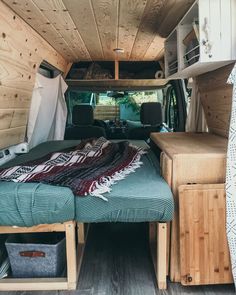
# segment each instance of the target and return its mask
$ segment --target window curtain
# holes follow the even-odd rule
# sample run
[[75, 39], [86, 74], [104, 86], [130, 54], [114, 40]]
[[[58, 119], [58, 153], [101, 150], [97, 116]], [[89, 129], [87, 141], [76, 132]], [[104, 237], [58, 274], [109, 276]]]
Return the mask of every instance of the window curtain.
[[231, 118], [230, 123], [228, 144], [227, 159], [226, 182], [226, 219], [227, 235], [230, 252], [231, 258], [232, 269], [235, 285], [236, 283], [236, 65], [235, 65], [228, 80], [228, 84], [233, 84], [233, 92], [232, 103]]
[[35, 86], [33, 92], [28, 122], [27, 131], [27, 137], [30, 149], [31, 148], [43, 142], [50, 140], [60, 140], [64, 139], [65, 125], [66, 127], [67, 109], [64, 94], [67, 88], [67, 85], [64, 81], [61, 75], [59, 75], [55, 78], [47, 78], [38, 73], [37, 72]]
[[201, 103], [200, 94], [197, 83], [196, 78], [193, 78], [192, 85], [192, 91], [191, 95], [190, 104], [188, 111], [188, 114], [186, 122], [186, 127], [185, 125], [186, 132], [206, 132], [207, 130], [207, 126], [203, 108]]

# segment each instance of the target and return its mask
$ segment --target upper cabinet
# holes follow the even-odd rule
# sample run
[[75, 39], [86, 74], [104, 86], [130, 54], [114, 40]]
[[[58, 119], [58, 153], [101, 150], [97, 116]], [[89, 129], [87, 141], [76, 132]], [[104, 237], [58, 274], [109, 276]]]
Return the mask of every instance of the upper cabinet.
[[213, 70], [236, 60], [236, 0], [197, 0], [185, 15], [177, 26], [168, 37], [165, 42], [165, 73], [166, 77], [174, 79], [177, 78], [186, 78], [192, 76], [196, 76], [209, 71]]

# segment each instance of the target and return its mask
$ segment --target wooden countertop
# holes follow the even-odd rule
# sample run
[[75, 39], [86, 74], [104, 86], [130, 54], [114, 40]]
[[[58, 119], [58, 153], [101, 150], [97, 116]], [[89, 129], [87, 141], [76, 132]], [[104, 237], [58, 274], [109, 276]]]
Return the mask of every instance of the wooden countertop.
[[208, 133], [194, 133], [177, 132], [173, 133], [151, 133], [151, 139], [160, 149], [164, 151], [171, 157], [178, 154], [193, 154], [191, 155], [208, 154], [215, 155], [225, 157], [227, 152], [227, 145], [228, 139], [223, 137]]

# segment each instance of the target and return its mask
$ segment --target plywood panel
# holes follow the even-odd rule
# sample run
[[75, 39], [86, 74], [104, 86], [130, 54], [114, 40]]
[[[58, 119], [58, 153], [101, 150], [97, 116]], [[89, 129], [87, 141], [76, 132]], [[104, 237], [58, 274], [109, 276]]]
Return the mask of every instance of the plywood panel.
[[115, 60], [115, 54], [113, 49], [117, 47], [118, 27], [118, 8], [119, 0], [91, 0], [96, 21], [100, 38], [102, 43], [102, 47], [104, 56], [106, 60]]
[[1, 30], [0, 41], [0, 131], [0, 135], [1, 139], [0, 148], [19, 143], [24, 141], [26, 126], [32, 93], [35, 81], [35, 77], [39, 66], [43, 60], [45, 60], [60, 70], [65, 71], [68, 62], [52, 47], [20, 18], [2, 2], [0, 2], [0, 26]]
[[8, 5], [31, 26], [63, 56], [71, 61], [90, 60], [114, 60], [118, 57], [112, 50], [117, 47], [124, 49], [124, 53], [119, 55], [119, 59], [124, 60], [157, 60], [163, 57], [163, 45], [164, 39], [160, 35], [166, 37], [175, 26], [193, 2], [193, 0], [144, 0], [140, 1], [134, 0], [82, 0], [78, 1], [74, 0], [24, 0], [20, 1], [10, 0], [2, 0]]
[[156, 20], [156, 24], [157, 30], [160, 35], [161, 36], [166, 38], [171, 32], [179, 22], [184, 15], [195, 1], [196, 0], [166, 0], [160, 11]]
[[62, 0], [38, 0], [34, 2], [46, 18], [49, 24], [52, 24], [58, 33], [66, 43], [68, 48], [72, 50], [75, 60], [83, 59], [84, 60], [89, 60], [90, 58], [89, 54], [85, 45], [71, 17]]
[[12, 8], [17, 14], [34, 28], [38, 33], [42, 35], [42, 37], [56, 48], [64, 57], [72, 60], [75, 57], [74, 54], [67, 44], [63, 38], [55, 28], [44, 15], [43, 13], [36, 5], [33, 1], [26, 0], [16, 1], [10, 0], [5, 2], [7, 4], [12, 7]]
[[181, 284], [186, 285], [217, 284], [229, 283], [233, 283], [228, 245], [226, 234], [226, 205], [224, 184], [207, 185], [188, 185], [180, 186], [179, 191], [180, 232], [181, 280]]
[[79, 5], [77, 0], [63, 0], [64, 4], [70, 15], [75, 25], [78, 29], [81, 36], [89, 52], [90, 56], [92, 60], [99, 60], [104, 58], [101, 42], [98, 32], [98, 30], [94, 14], [93, 8], [91, 4], [91, 0], [80, 0]]
[[[148, 1], [147, 0], [141, 1], [131, 0], [127, 0], [129, 1], [120, 1], [119, 14], [119, 27], [118, 44], [119, 48], [123, 48], [124, 49], [124, 53], [119, 55], [119, 56], [121, 60], [125, 60], [129, 59], [134, 45], [137, 34], [139, 30], [140, 23], [146, 6]], [[129, 7], [129, 9], [126, 8]]]
[[[142, 60], [144, 57], [147, 51], [151, 45], [154, 39], [158, 38], [157, 33], [156, 20], [157, 22], [158, 15], [165, 2], [164, 0], [149, 0], [147, 4], [146, 5], [142, 18], [142, 22], [140, 24], [138, 33], [137, 33], [135, 42], [132, 50], [131, 57], [132, 60]], [[163, 40], [160, 36], [160, 43], [164, 41]], [[158, 39], [157, 42], [156, 41], [157, 44], [159, 40]]]
[[227, 80], [234, 64], [231, 64], [224, 67], [214, 71], [205, 74], [198, 77], [198, 82], [200, 94], [201, 101], [203, 106], [208, 126], [210, 132], [216, 134], [226, 137], [228, 137], [228, 133], [230, 120], [231, 107], [232, 103], [232, 85], [227, 84]]

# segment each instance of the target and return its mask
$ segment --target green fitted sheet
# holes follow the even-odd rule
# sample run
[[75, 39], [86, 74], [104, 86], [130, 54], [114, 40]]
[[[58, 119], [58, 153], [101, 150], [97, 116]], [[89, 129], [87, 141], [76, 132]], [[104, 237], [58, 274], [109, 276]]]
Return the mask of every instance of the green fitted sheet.
[[[11, 225], [25, 225], [30, 226], [35, 224], [44, 223], [62, 222], [73, 218], [75, 208], [75, 219], [80, 222], [131, 222], [154, 221], [168, 221], [172, 219], [174, 208], [174, 203], [171, 191], [168, 185], [160, 175], [158, 160], [150, 149], [147, 154], [142, 157], [143, 165], [124, 179], [112, 186], [112, 191], [108, 194], [103, 195], [108, 198], [108, 202], [92, 196], [82, 197], [74, 197], [70, 189], [41, 184], [37, 189], [39, 189], [33, 200], [34, 207], [31, 207], [32, 203], [32, 197], [30, 192], [37, 184], [23, 183], [19, 184], [20, 206], [19, 205], [19, 199], [14, 193], [14, 189], [15, 183], [6, 183], [0, 182], [0, 208], [4, 208], [0, 213], [0, 224]], [[4, 167], [22, 164], [27, 161], [36, 159], [45, 155], [50, 152], [58, 151], [65, 148], [76, 145], [80, 141], [72, 140], [66, 141], [52, 141], [40, 144], [28, 153], [17, 157], [5, 165]], [[144, 141], [131, 141], [131, 143], [139, 146], [148, 147]], [[44, 191], [45, 198], [40, 197]], [[9, 191], [9, 185], [13, 186]], [[5, 208], [12, 208], [6, 211]], [[29, 194], [24, 194], [26, 190]], [[4, 196], [7, 192], [8, 197]], [[18, 201], [17, 205], [16, 197]]]
[[108, 203], [98, 198], [90, 196], [84, 197], [77, 197], [75, 202], [76, 212], [76, 220], [80, 222], [136, 222], [159, 221], [164, 222], [169, 221], [172, 219], [174, 211], [174, 203], [172, 194], [170, 189], [166, 182], [160, 175], [159, 165], [155, 156], [150, 150], [147, 154], [142, 157], [143, 165], [124, 179], [112, 186], [112, 191], [103, 195], [108, 198]]

